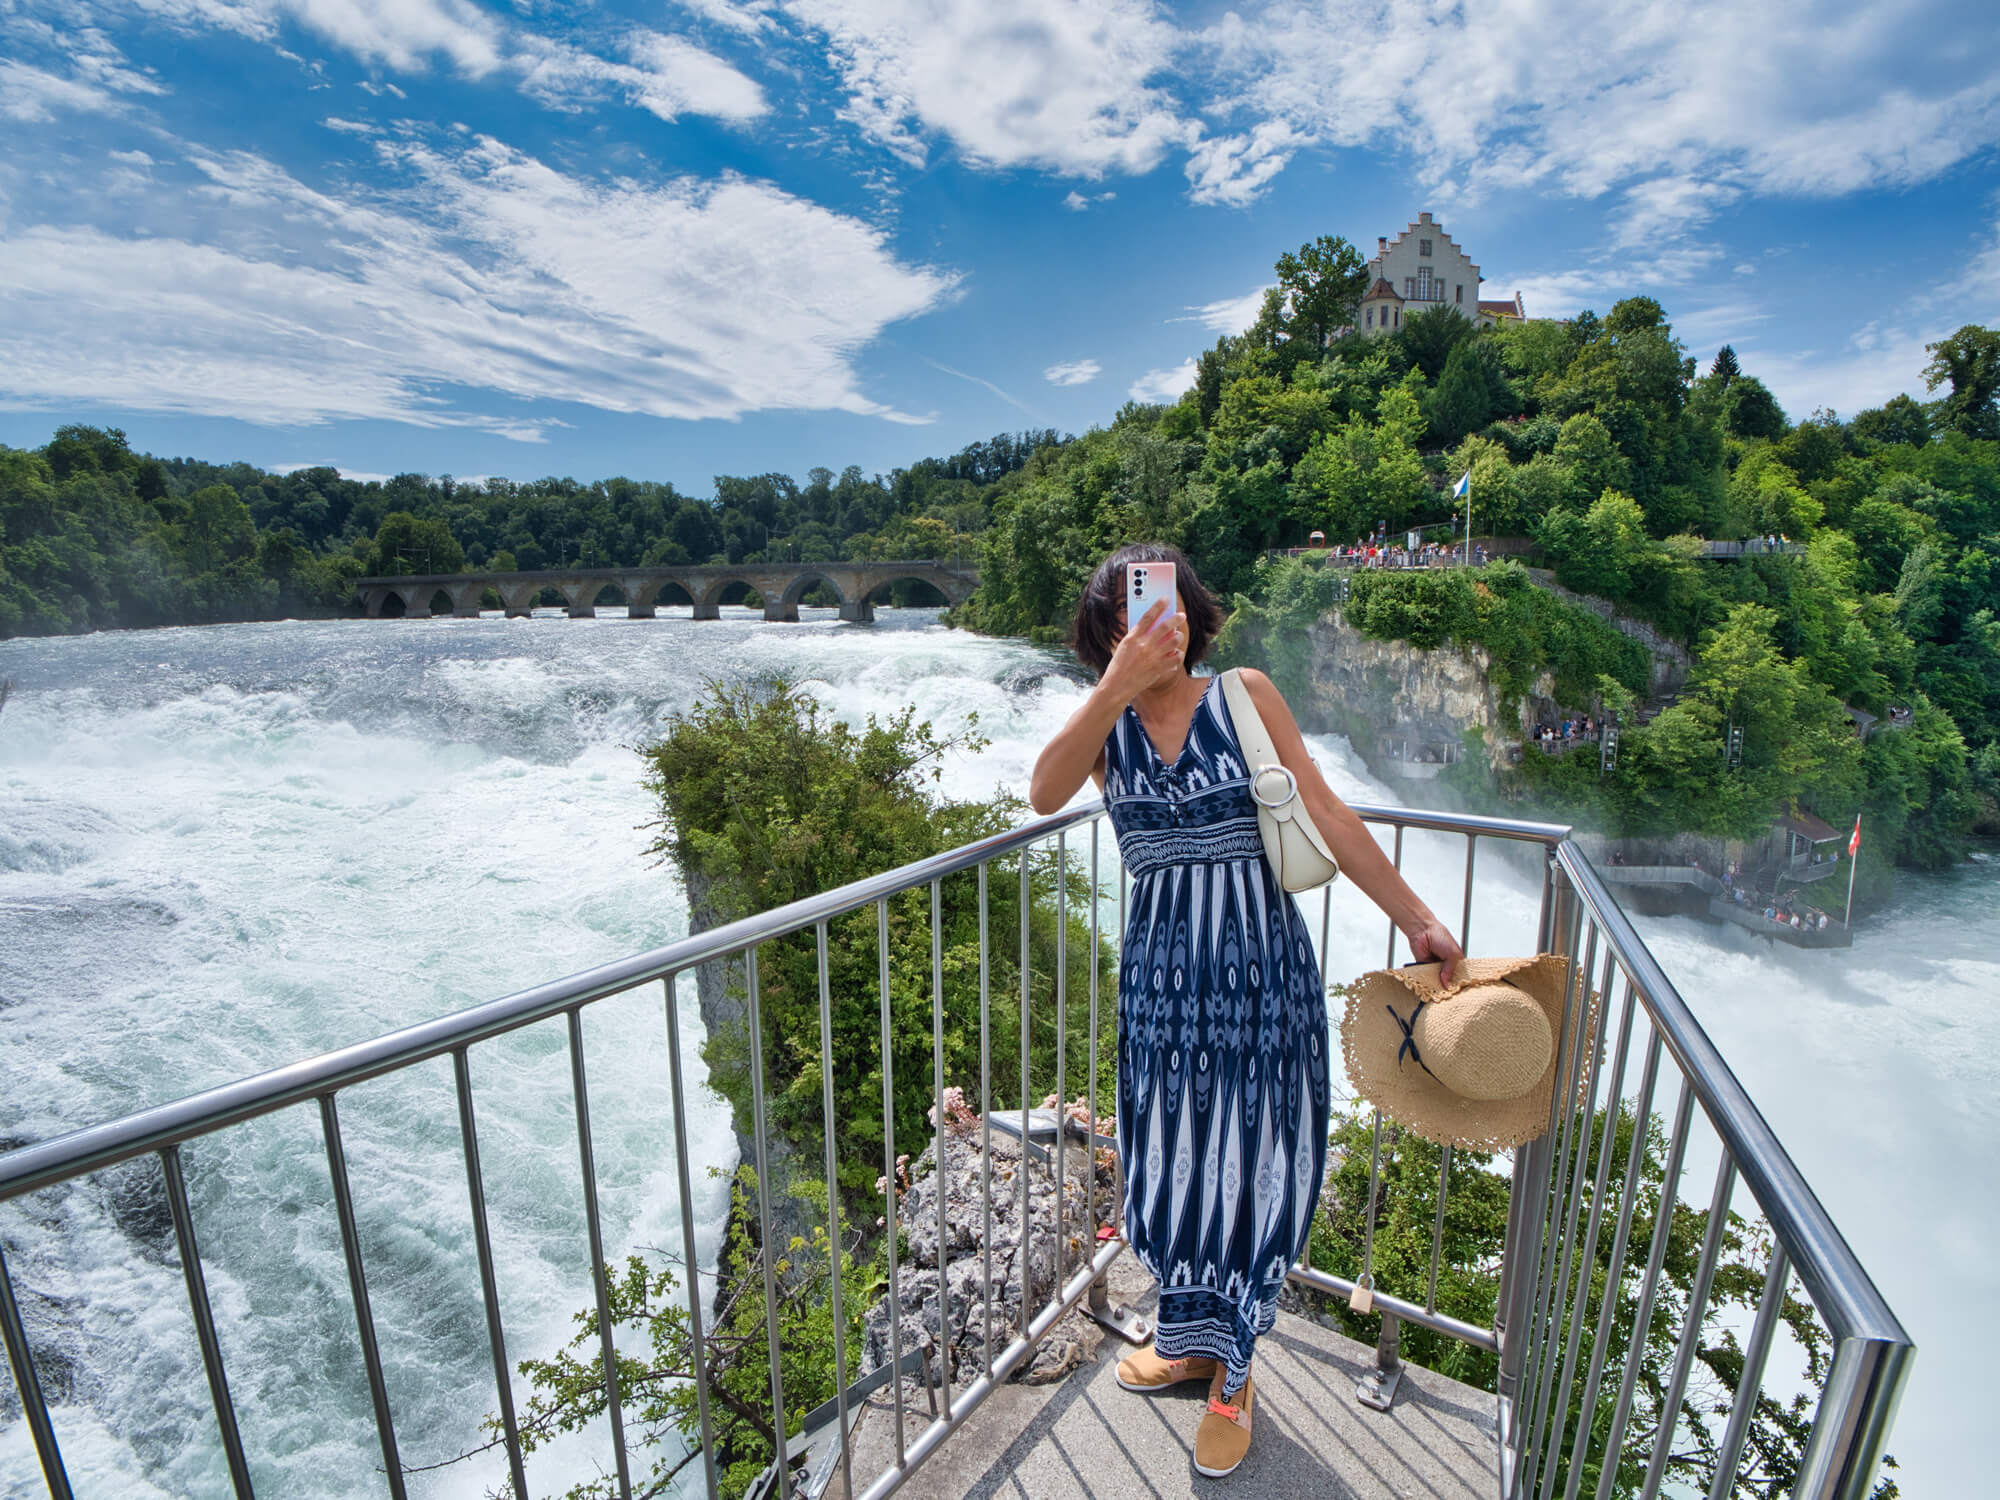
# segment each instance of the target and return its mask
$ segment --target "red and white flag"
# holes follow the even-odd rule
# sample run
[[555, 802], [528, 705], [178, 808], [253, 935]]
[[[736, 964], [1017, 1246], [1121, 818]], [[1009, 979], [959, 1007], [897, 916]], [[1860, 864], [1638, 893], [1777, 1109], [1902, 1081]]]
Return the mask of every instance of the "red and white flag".
[[1851, 859], [1856, 855], [1860, 841], [1860, 817], [1858, 813], [1855, 826], [1848, 845], [1848, 853]]

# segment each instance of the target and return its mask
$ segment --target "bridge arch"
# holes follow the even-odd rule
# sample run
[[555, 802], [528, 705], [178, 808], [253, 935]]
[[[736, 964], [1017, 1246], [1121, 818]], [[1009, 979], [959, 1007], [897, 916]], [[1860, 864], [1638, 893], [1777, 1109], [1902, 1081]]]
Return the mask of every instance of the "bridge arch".
[[783, 590], [779, 601], [785, 606], [795, 611], [806, 594], [818, 586], [823, 584], [834, 593], [838, 605], [844, 606], [849, 603], [848, 591], [842, 588], [831, 572], [808, 568], [798, 573]]
[[869, 575], [865, 600], [871, 605], [892, 603], [890, 593], [898, 584], [914, 585], [912, 592], [924, 593], [935, 597], [913, 601], [913, 607], [939, 607], [962, 602], [970, 591], [958, 592], [952, 587], [954, 580], [942, 574], [877, 570]]

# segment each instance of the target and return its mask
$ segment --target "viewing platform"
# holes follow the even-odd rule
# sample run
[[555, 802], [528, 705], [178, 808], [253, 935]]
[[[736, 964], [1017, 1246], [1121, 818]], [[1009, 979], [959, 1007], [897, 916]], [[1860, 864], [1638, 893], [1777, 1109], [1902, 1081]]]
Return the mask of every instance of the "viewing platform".
[[[1201, 1388], [1142, 1397], [1116, 1387], [1113, 1364], [1147, 1329], [1149, 1281], [1125, 1252], [1104, 1060], [1116, 1056], [1115, 952], [1129, 887], [1099, 804], [1088, 804], [621, 960], [169, 1103], [0, 1153], [0, 1203], [32, 1216], [37, 1193], [108, 1195], [107, 1168], [157, 1185], [166, 1266], [145, 1333], [199, 1347], [228, 1494], [252, 1500], [263, 1448], [289, 1436], [240, 1421], [228, 1365], [254, 1336], [280, 1353], [256, 1378], [320, 1391], [330, 1359], [366, 1383], [370, 1446], [326, 1456], [406, 1500], [421, 1457], [491, 1437], [491, 1480], [526, 1500], [602, 1474], [622, 1500], [647, 1492], [657, 1463], [680, 1464], [683, 1493], [719, 1495], [723, 1464], [765, 1462], [752, 1499], [1175, 1497], [1223, 1493], [1191, 1470]], [[1343, 1104], [1308, 1253], [1286, 1278], [1374, 1346], [1284, 1312], [1256, 1355], [1255, 1438], [1231, 1496], [1449, 1500], [1736, 1494], [1738, 1475], [1785, 1464], [1791, 1500], [1870, 1500], [1915, 1350], [1908, 1334], [1567, 827], [1357, 803], [1398, 868], [1412, 839], [1464, 850], [1457, 936], [1474, 951], [1558, 956], [1552, 1099], [1533, 1139], [1493, 1155], [1431, 1145], [1381, 1111]], [[571, 1346], [593, 1396], [570, 1471], [529, 1487], [520, 1358], [543, 1354], [506, 1327], [494, 1245], [510, 1227], [489, 1199], [476, 1119], [504, 1135], [518, 1100], [485, 1069], [491, 1044], [542, 1024], [551, 1062], [568, 1071], [595, 1324]], [[672, 1163], [650, 1160], [680, 1233], [653, 1253], [700, 1274], [664, 1283], [665, 1373], [702, 1371], [663, 1449], [625, 1375], [647, 1337], [614, 1320], [597, 1152], [617, 1133], [600, 1079], [594, 1133], [584, 1014], [592, 1027], [660, 1025], [667, 1066], [642, 1089], [671, 1103]], [[181, 1151], [226, 1161], [220, 1136], [284, 1111], [295, 1130], [264, 1148], [322, 1158], [329, 1198], [295, 1205], [339, 1246], [352, 1313], [349, 1343], [331, 1315], [308, 1329], [266, 1326], [240, 1295], [210, 1296], [257, 1247], [214, 1233], [214, 1199], [261, 1191], [259, 1182], [211, 1177], [191, 1196]], [[0, 1331], [19, 1411], [51, 1500], [77, 1495], [64, 1446], [84, 1427], [109, 1340], [91, 1338], [91, 1298], [57, 1304], [24, 1240], [0, 1250]], [[407, 1285], [385, 1242], [379, 1156], [347, 1149], [340, 1102], [422, 1067], [446, 1101], [437, 1121], [464, 1164], [421, 1233], [453, 1240], [460, 1283]], [[699, 1256], [686, 1060], [705, 1041], [679, 997], [705, 977], [741, 1001], [724, 1042], [749, 1058], [744, 1138], [757, 1170], [742, 1210], [748, 1263], [731, 1272]], [[811, 1239], [776, 1217], [760, 954], [783, 942], [795, 1002], [817, 987], [818, 1015], [797, 1004], [784, 1041], [817, 1051], [820, 1137], [778, 1211], [823, 1208], [832, 1234]], [[449, 1382], [492, 1414], [478, 1436], [398, 1431], [396, 1389], [411, 1378]], [[857, 1055], [881, 1058], [882, 1109], [863, 1140], [838, 1144], [833, 1077]], [[801, 1396], [799, 1354], [760, 1335], [830, 1305], [831, 1356]], [[846, 1312], [830, 1243], [885, 1261], [875, 1306]], [[1300, 897], [1301, 914], [1325, 952], [1335, 900], [1360, 900], [1345, 882]], [[874, 933], [867, 963], [833, 967], [828, 933]], [[412, 1300], [470, 1316], [377, 1319], [375, 1304]], [[855, 1209], [834, 1189], [842, 1170], [885, 1176]], [[924, 1039], [928, 1066], [889, 1065], [896, 1037]], [[960, 1077], [945, 1073], [947, 999], [959, 1037]], [[1059, 1038], [1041, 1076], [1030, 1076], [1030, 1037]], [[937, 1124], [930, 1151], [905, 1126], [921, 1110]], [[1332, 996], [1327, 1043], [1337, 1057], [1342, 1010]], [[1384, 967], [1397, 966], [1399, 933], [1386, 921]], [[960, 920], [945, 964], [946, 892]], [[1035, 1118], [1049, 1085], [1065, 1110]]]

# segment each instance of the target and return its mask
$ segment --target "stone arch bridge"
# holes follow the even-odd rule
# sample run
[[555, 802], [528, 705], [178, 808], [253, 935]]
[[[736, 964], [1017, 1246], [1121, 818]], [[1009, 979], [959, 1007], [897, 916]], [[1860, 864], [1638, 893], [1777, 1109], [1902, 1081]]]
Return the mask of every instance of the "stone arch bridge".
[[838, 595], [840, 619], [861, 622], [873, 620], [873, 595], [889, 584], [913, 579], [936, 588], [951, 605], [968, 599], [978, 584], [977, 568], [956, 562], [890, 561], [799, 564], [717, 565], [577, 569], [371, 577], [357, 579], [355, 587], [367, 617], [382, 617], [392, 598], [401, 604], [404, 617], [430, 617], [437, 594], [444, 594], [455, 617], [477, 616], [486, 589], [498, 593], [508, 616], [527, 616], [544, 589], [554, 588], [564, 596], [570, 618], [591, 618], [607, 588], [622, 595], [632, 618], [655, 618], [659, 604], [690, 604], [694, 620], [717, 620], [724, 595], [740, 583], [763, 599], [765, 620], [797, 621], [800, 598], [820, 583]]

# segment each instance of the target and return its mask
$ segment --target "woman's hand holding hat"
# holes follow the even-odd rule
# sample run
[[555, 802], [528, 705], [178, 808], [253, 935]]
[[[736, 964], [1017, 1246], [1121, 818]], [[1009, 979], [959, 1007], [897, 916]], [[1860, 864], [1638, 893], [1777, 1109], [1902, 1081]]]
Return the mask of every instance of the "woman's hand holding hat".
[[1448, 987], [1453, 983], [1456, 966], [1465, 956], [1457, 940], [1440, 920], [1432, 916], [1419, 927], [1404, 930], [1414, 960], [1441, 962], [1440, 982]]

